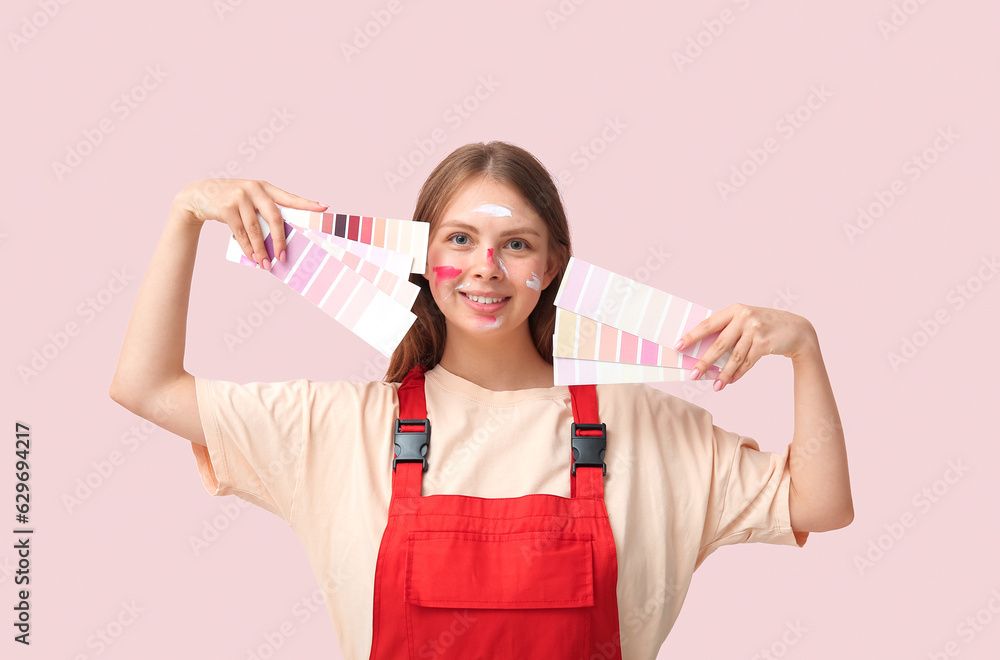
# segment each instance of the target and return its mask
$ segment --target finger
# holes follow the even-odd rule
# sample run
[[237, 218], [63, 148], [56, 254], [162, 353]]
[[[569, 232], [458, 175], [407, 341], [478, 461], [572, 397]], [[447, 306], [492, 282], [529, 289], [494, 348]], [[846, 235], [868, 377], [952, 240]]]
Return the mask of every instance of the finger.
[[718, 334], [690, 372], [690, 378], [697, 379], [706, 372], [707, 368], [711, 365], [733, 345], [742, 333], [738, 324], [733, 325], [734, 312], [731, 306], [723, 310], [717, 311], [702, 321], [684, 335], [685, 343], [681, 346], [695, 346], [700, 341], [718, 332]]
[[256, 263], [256, 260], [253, 247], [250, 240], [245, 231], [242, 217], [237, 209], [228, 210], [227, 208], [219, 219], [230, 227], [233, 239], [238, 243], [241, 249], [247, 258]]
[[267, 251], [264, 241], [263, 232], [253, 206], [253, 203], [248, 195], [242, 195], [239, 204], [239, 212], [247, 235], [253, 249], [254, 259], [258, 265], [266, 270], [270, 270], [270, 256]]
[[749, 369], [753, 367], [760, 358], [767, 353], [761, 350], [759, 346], [759, 342], [755, 341], [749, 350], [746, 358], [734, 374], [732, 380], [729, 382], [735, 382], [741, 378]]
[[715, 361], [729, 350], [740, 338], [742, 334], [742, 325], [737, 321], [733, 321], [720, 332], [714, 341], [712, 341], [708, 349], [700, 358], [693, 369], [692, 373], [704, 374]]
[[687, 347], [694, 346], [704, 337], [720, 330], [727, 326], [733, 317], [735, 304], [731, 306], [713, 313], [701, 321], [693, 327], [678, 340], [674, 347], [675, 350], [681, 350]]
[[286, 239], [284, 225], [284, 220], [276, 203], [261, 189], [260, 193], [254, 196], [254, 204], [257, 210], [268, 224], [270, 229], [270, 237], [272, 241], [272, 252], [280, 261], [285, 262]]
[[318, 211], [329, 207], [327, 205], [298, 196], [275, 186], [266, 181], [259, 181], [270, 197], [278, 204], [289, 207], [306, 210], [316, 210]]
[[715, 387], [716, 391], [719, 391], [728, 384], [733, 381], [733, 377], [739, 368], [741, 368], [753, 344], [753, 335], [750, 333], [743, 333], [732, 350], [723, 368], [716, 378], [717, 385]]

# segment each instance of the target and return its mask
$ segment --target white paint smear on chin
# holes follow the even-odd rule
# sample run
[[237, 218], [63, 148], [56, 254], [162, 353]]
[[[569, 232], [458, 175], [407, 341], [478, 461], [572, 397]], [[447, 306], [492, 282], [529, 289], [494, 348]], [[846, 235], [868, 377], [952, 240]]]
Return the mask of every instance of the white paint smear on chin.
[[482, 203], [474, 209], [474, 212], [490, 215], [496, 217], [508, 217], [512, 216], [512, 211], [508, 208], [500, 205], [489, 203]]

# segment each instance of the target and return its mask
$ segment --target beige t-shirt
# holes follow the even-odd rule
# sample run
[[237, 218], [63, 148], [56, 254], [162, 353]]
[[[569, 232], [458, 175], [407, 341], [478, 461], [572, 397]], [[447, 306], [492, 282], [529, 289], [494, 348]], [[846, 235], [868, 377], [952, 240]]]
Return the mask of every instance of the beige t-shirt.
[[[372, 634], [374, 572], [391, 496], [392, 427], [398, 414], [397, 383], [295, 381], [245, 384], [196, 378], [197, 400], [208, 447], [192, 443], [202, 481], [211, 495], [232, 494], [281, 516], [300, 538], [322, 591], [345, 659], [368, 658]], [[654, 658], [678, 615], [694, 570], [718, 547], [745, 541], [802, 546], [808, 534], [794, 534], [789, 523], [787, 453], [762, 452], [754, 440], [718, 428], [705, 409], [643, 384], [597, 385], [599, 417], [607, 426], [605, 497], [618, 557], [617, 597], [623, 658]], [[436, 366], [425, 374], [425, 393], [432, 434], [422, 494], [445, 493], [494, 498], [540, 493], [569, 497], [571, 401], [568, 386], [492, 392]]]

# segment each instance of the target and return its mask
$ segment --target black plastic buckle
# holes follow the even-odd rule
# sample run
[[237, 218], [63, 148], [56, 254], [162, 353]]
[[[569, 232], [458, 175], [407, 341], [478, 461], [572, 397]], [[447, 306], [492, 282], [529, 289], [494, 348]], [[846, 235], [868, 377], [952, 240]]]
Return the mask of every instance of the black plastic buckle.
[[[422, 462], [422, 471], [427, 471], [428, 465], [425, 457], [428, 450], [431, 427], [428, 419], [400, 419], [395, 420], [394, 449], [395, 456], [392, 465], [393, 471], [395, 471], [397, 462]], [[424, 431], [404, 431], [400, 428], [404, 425], [424, 425]]]
[[[571, 427], [571, 440], [573, 460], [572, 467], [572, 473], [575, 477], [577, 467], [602, 467], [603, 475], [606, 475], [606, 465], [604, 461], [606, 450], [606, 426], [603, 422], [598, 424], [588, 423], [573, 423]], [[600, 430], [600, 435], [578, 435], [578, 431], [595, 431]]]

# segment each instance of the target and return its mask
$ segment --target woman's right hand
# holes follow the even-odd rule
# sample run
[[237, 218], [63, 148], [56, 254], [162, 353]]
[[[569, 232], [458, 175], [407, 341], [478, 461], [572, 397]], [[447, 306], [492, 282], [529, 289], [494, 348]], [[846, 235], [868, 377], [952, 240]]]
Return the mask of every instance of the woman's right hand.
[[262, 232], [256, 213], [260, 213], [269, 226], [275, 256], [284, 262], [285, 241], [284, 222], [277, 205], [312, 211], [324, 211], [328, 206], [298, 196], [276, 187], [266, 181], [256, 180], [212, 178], [196, 181], [185, 187], [174, 199], [174, 210], [181, 212], [186, 220], [199, 226], [208, 220], [215, 219], [227, 225], [246, 256], [268, 271], [271, 267]]

